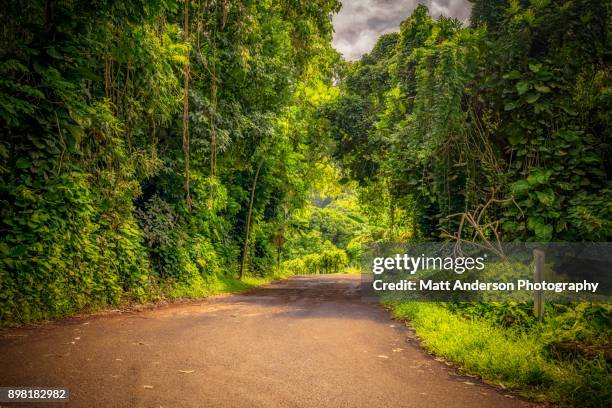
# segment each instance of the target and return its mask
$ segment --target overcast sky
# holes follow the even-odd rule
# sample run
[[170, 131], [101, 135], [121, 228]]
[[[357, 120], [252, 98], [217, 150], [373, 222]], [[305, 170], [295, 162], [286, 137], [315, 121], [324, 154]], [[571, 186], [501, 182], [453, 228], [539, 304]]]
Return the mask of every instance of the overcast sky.
[[465, 22], [469, 19], [471, 4], [466, 0], [341, 0], [343, 9], [332, 19], [335, 31], [333, 45], [347, 59], [352, 60], [357, 59], [363, 54], [368, 52], [372, 49], [380, 35], [388, 32], [397, 31], [402, 20], [409, 16], [419, 3], [427, 5], [433, 17], [437, 17], [441, 15], [451, 16]]

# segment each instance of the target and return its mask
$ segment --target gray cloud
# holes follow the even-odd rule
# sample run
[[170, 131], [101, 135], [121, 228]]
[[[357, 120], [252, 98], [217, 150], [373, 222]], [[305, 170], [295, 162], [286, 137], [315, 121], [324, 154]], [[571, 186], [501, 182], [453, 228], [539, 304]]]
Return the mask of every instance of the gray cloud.
[[335, 31], [333, 45], [347, 60], [354, 60], [372, 49], [380, 35], [398, 30], [401, 22], [410, 15], [419, 3], [427, 5], [433, 17], [442, 15], [454, 17], [467, 23], [471, 10], [471, 4], [466, 0], [349, 0], [342, 0], [342, 10], [332, 19]]

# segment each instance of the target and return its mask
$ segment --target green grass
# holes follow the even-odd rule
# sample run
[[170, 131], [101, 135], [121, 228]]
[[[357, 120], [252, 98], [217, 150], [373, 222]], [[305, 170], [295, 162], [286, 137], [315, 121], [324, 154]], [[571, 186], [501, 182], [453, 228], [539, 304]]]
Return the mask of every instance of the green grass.
[[361, 267], [348, 266], [341, 272], [344, 274], [360, 274], [363, 272]]
[[[285, 270], [277, 271], [265, 277], [247, 275], [240, 280], [232, 276], [212, 275], [206, 277], [196, 274], [187, 282], [178, 282], [167, 279], [161, 285], [151, 284], [147, 291], [136, 293], [126, 293], [119, 303], [99, 305], [90, 305], [80, 310], [61, 313], [16, 321], [6, 321], [1, 323], [0, 327], [16, 327], [24, 324], [28, 324], [47, 319], [57, 319], [77, 314], [88, 314], [100, 312], [110, 308], [143, 304], [154, 306], [157, 302], [165, 300], [195, 299], [227, 293], [238, 293], [268, 284], [276, 280], [285, 279], [293, 275]], [[360, 273], [360, 269], [347, 267], [340, 273]]]
[[544, 348], [545, 343], [537, 335], [514, 331], [493, 325], [482, 319], [470, 319], [457, 315], [435, 303], [387, 303], [397, 318], [409, 320], [425, 347], [432, 352], [460, 365], [465, 372], [477, 375], [489, 382], [516, 390], [523, 394], [538, 400], [546, 400], [568, 406], [595, 407], [606, 407], [612, 399], [612, 378], [609, 368], [603, 358], [594, 360], [577, 359], [572, 361], [559, 361], [548, 358]]
[[191, 299], [205, 297], [220, 294], [242, 292], [260, 286], [268, 284], [275, 280], [282, 279], [289, 277], [290, 275], [286, 273], [276, 273], [272, 275], [263, 277], [251, 276], [244, 276], [242, 280], [237, 279], [229, 276], [213, 276], [206, 278], [199, 277], [190, 281], [189, 284], [166, 283], [161, 289], [162, 297], [168, 299], [176, 299], [187, 298]]

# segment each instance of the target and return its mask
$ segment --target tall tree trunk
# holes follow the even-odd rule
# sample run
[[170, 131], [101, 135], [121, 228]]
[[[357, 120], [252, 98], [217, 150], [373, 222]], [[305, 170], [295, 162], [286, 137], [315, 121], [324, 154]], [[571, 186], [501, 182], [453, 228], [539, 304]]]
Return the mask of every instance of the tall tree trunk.
[[[209, 71], [211, 76], [210, 91], [210, 102], [209, 119], [211, 136], [210, 143], [210, 174], [213, 178], [216, 174], [216, 163], [217, 141], [216, 116], [217, 110], [217, 93], [218, 89], [216, 68], [217, 62], [217, 55], [216, 38], [219, 28], [217, 15], [218, 11], [217, 2], [214, 3], [214, 24], [210, 31], [211, 31], [211, 47], [212, 57]], [[211, 188], [211, 200], [214, 193]], [[225, 22], [223, 22], [223, 26], [220, 29], [223, 30]]]
[[254, 200], [255, 191], [259, 174], [263, 163], [263, 159], [258, 165], [253, 181], [251, 189], [250, 196], [248, 212], [246, 223], [246, 227], [244, 243], [242, 256], [239, 276], [239, 280], [243, 278], [245, 265], [247, 259], [250, 234], [250, 230], [252, 218], [252, 212]]
[[389, 231], [391, 239], [394, 239], [395, 220], [395, 216], [396, 210], [395, 201], [391, 191], [391, 185], [389, 180], [386, 180], [387, 193], [389, 197]]
[[216, 171], [216, 149], [217, 151], [216, 142], [216, 121], [217, 99], [217, 89], [216, 66], [216, 61], [213, 61], [211, 68], [211, 96], [210, 119], [211, 141], [210, 172], [211, 176], [215, 177]]
[[392, 235], [393, 235], [395, 228], [395, 215], [396, 211], [394, 199], [391, 195], [389, 199], [390, 200], [389, 207], [389, 224], [390, 222], [389, 228]]
[[[182, 146], [183, 150], [185, 167], [185, 173], [184, 188], [186, 196], [186, 201], [187, 207], [190, 211], [192, 202], [190, 192], [190, 151], [189, 128], [189, 94], [190, 60], [190, 52], [188, 49], [187, 60], [184, 71], [184, 89], [183, 112]], [[189, 27], [189, 0], [186, 0], [184, 8], [184, 23], [183, 27], [184, 35], [184, 41], [189, 45], [190, 38]]]

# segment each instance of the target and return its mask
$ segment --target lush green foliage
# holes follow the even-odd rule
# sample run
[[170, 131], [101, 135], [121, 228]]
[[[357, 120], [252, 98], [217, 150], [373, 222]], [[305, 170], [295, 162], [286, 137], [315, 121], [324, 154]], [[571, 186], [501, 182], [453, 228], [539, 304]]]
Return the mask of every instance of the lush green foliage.
[[0, 43], [0, 203], [0, 321], [25, 321], [68, 314], [79, 310], [117, 303], [126, 297], [144, 300], [156, 297], [204, 294], [220, 282], [235, 278], [242, 264], [249, 275], [270, 275], [294, 211], [307, 204], [313, 177], [309, 167], [321, 158], [314, 112], [329, 92], [337, 54], [331, 50], [331, 15], [340, 5], [334, 0], [302, 2], [270, 1], [182, 1], [168, 0], [83, 2], [77, 1], [9, 1], [2, 7]]
[[447, 308], [439, 304], [429, 303], [393, 303], [389, 305], [398, 318], [409, 319], [425, 346], [433, 352], [459, 364], [469, 373], [473, 373], [494, 384], [517, 389], [535, 398], [549, 400], [566, 405], [604, 407], [612, 397], [610, 393], [612, 389], [610, 367], [601, 356], [593, 360], [577, 359], [570, 361], [558, 360], [549, 358], [547, 346], [550, 339], [547, 335], [547, 330], [553, 330], [554, 323], [550, 323], [541, 331], [508, 330], [496, 325], [492, 325], [488, 320], [471, 317], [467, 319], [460, 314], [453, 313]]
[[283, 269], [293, 274], [309, 274], [332, 273], [337, 273], [343, 271], [348, 265], [348, 257], [345, 251], [336, 248], [325, 250], [319, 253], [314, 253], [301, 257], [286, 261], [283, 264]]
[[[402, 23], [400, 32], [382, 36], [372, 52], [348, 67], [341, 84], [342, 94], [324, 110], [338, 143], [336, 154], [350, 175], [365, 186], [377, 185], [387, 191], [387, 220], [411, 218], [415, 227], [412, 235], [423, 239], [468, 238], [480, 233], [486, 239], [551, 241], [609, 240], [612, 236], [612, 204], [610, 200], [610, 151], [609, 128], [610, 109], [609, 48], [609, 1], [556, 1], [516, 2], [475, 1], [472, 17], [473, 27], [462, 27], [458, 22], [447, 18], [431, 19], [425, 6], [420, 6]], [[475, 222], [461, 222], [462, 216], [471, 216]], [[394, 217], [399, 208], [405, 215]]]
[[[419, 6], [396, 33], [383, 34], [372, 51], [356, 63], [343, 63], [331, 47], [331, 14], [340, 7], [337, 0], [288, 1], [256, 0], [35, 1], [7, 0], [0, 17], [3, 28], [0, 39], [0, 323], [16, 323], [54, 317], [133, 300], [202, 296], [229, 290], [242, 290], [289, 273], [331, 273], [360, 265], [362, 242], [441, 239], [606, 241], [612, 237], [610, 138], [609, 2], [605, 0], [475, 1], [470, 28], [450, 18], [431, 19], [425, 6]], [[544, 326], [535, 321], [529, 303], [455, 303], [446, 305], [395, 304], [397, 315], [410, 318], [429, 348], [484, 377], [565, 403], [597, 404], [610, 398], [610, 367], [600, 358], [559, 360], [550, 347], [563, 340], [598, 346], [610, 344], [610, 307], [590, 304], [547, 305]]]
[[[610, 158], [610, 118], [609, 1], [475, 1], [469, 28], [450, 18], [431, 19], [426, 6], [419, 6], [396, 33], [382, 35], [373, 50], [354, 63], [348, 63], [340, 79], [340, 96], [324, 105], [320, 112], [329, 122], [330, 132], [336, 141], [335, 156], [347, 178], [358, 181], [359, 211], [383, 231], [370, 227], [359, 237], [367, 241], [452, 240], [501, 241], [609, 241], [612, 237], [611, 165]], [[486, 379], [565, 404], [600, 406], [610, 400], [610, 366], [602, 354], [612, 341], [612, 320], [609, 304], [547, 304], [543, 324], [536, 321], [531, 303], [465, 303], [393, 305], [399, 317], [409, 318], [428, 348]], [[577, 343], [593, 351], [589, 358], [560, 356], [555, 347], [564, 342]]]
[[[331, 14], [339, 9], [338, 0], [146, 0], [102, 1], [6, 0], [0, 17], [0, 248], [0, 323], [19, 323], [94, 309], [129, 300], [204, 296], [225, 291], [243, 290], [292, 273], [333, 273], [360, 266], [362, 243], [435, 239], [604, 241], [612, 239], [612, 206], [610, 184], [610, 3], [606, 0], [474, 1], [470, 28], [450, 18], [432, 19], [422, 4], [402, 24], [399, 32], [382, 35], [373, 50], [356, 63], [343, 63], [331, 47]], [[393, 304], [397, 316], [411, 319], [427, 347], [493, 382], [506, 384], [565, 404], [598, 405], [611, 399], [610, 366], [599, 356], [591, 360], [558, 358], [553, 345], [566, 341], [607, 348], [612, 335], [610, 306], [591, 304], [546, 305], [545, 324], [536, 322], [529, 303], [452, 303], [446, 304]]]

